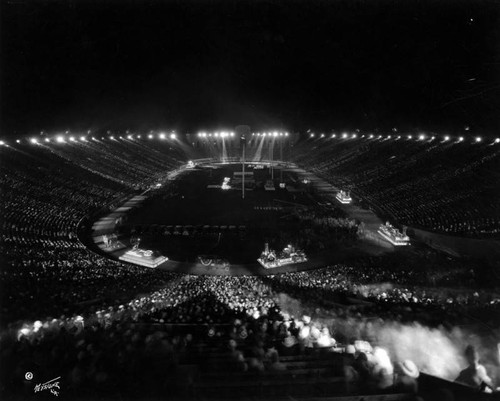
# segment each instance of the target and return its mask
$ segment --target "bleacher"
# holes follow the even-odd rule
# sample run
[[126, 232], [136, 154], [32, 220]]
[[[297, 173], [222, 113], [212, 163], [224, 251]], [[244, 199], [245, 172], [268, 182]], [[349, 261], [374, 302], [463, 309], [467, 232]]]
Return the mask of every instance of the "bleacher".
[[495, 194], [500, 184], [500, 150], [497, 146], [452, 142], [444, 143], [408, 140], [403, 137], [399, 141], [361, 139], [357, 140], [325, 140], [318, 142], [305, 140], [298, 144], [293, 161], [343, 189], [347, 190], [381, 214], [402, 224], [448, 234], [475, 236], [497, 236], [500, 232], [500, 206], [498, 198]]

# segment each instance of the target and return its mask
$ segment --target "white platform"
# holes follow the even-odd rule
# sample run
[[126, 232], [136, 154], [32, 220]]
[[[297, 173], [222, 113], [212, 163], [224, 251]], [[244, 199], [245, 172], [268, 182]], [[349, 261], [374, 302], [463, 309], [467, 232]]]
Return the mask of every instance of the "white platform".
[[158, 266], [168, 260], [168, 258], [164, 256], [160, 256], [156, 257], [151, 253], [152, 251], [138, 249], [136, 250], [129, 250], [123, 255], [119, 257], [120, 260], [146, 267], [154, 268]]

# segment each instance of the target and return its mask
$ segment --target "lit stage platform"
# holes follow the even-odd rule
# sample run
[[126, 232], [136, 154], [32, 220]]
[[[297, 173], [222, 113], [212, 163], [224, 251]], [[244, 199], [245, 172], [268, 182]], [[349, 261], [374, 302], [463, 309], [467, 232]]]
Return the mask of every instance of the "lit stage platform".
[[288, 245], [282, 252], [278, 254], [274, 251], [269, 249], [268, 245], [266, 242], [264, 252], [262, 252], [261, 257], [256, 260], [266, 269], [269, 269], [283, 266], [305, 262], [308, 260], [304, 252], [295, 249], [292, 245]]
[[350, 196], [349, 191], [345, 191], [341, 190], [341, 191], [337, 193], [336, 198], [340, 203], [345, 204], [349, 204], [352, 202], [352, 198]]
[[164, 256], [155, 256], [154, 252], [150, 250], [133, 249], [128, 251], [123, 255], [119, 257], [120, 260], [128, 262], [134, 264], [146, 267], [154, 268], [158, 266], [164, 262], [168, 260], [168, 258]]
[[410, 245], [410, 238], [406, 234], [406, 229], [404, 229], [402, 233], [388, 222], [386, 224], [379, 227], [378, 232], [381, 236], [392, 244], [396, 246], [405, 246]]

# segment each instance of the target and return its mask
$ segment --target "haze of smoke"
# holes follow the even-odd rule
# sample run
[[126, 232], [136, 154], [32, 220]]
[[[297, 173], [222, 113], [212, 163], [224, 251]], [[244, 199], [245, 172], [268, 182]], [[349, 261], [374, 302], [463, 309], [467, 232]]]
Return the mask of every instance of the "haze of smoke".
[[381, 346], [388, 350], [393, 361], [401, 361], [407, 359], [414, 361], [422, 372], [450, 380], [455, 380], [461, 370], [468, 366], [463, 354], [467, 345], [472, 344], [478, 349], [481, 357], [481, 363], [485, 364], [490, 375], [494, 378], [500, 374], [498, 366], [500, 350], [491, 351], [491, 346], [486, 345], [487, 341], [472, 331], [456, 327], [450, 331], [442, 327], [434, 328], [427, 327], [417, 323], [407, 324], [368, 317], [359, 316], [352, 318], [334, 317], [325, 310], [316, 309], [303, 305], [300, 301], [285, 294], [279, 294], [278, 301], [283, 312], [300, 319], [304, 315], [312, 316], [313, 321], [329, 327], [332, 334], [338, 333], [346, 338], [369, 339], [373, 344]]

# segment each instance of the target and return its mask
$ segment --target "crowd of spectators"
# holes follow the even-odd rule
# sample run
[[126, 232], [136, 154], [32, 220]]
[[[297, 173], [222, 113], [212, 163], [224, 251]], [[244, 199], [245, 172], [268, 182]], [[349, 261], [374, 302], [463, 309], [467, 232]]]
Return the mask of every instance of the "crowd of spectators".
[[[325, 297], [325, 289], [332, 294], [348, 290], [348, 279], [339, 277], [350, 273], [339, 266], [311, 273], [289, 273], [268, 278], [219, 276], [174, 276], [158, 290], [121, 304], [116, 304], [84, 314], [25, 323], [4, 333], [1, 339], [2, 360], [11, 368], [3, 371], [4, 392], [29, 386], [22, 378], [25, 370], [47, 375], [64, 373], [63, 381], [69, 392], [125, 392], [135, 394], [145, 391], [159, 391], [168, 385], [171, 392], [183, 392], [193, 383], [200, 372], [187, 371], [188, 366], [222, 375], [228, 372], [271, 374], [291, 370], [290, 358], [327, 355], [331, 377], [342, 377], [351, 384], [351, 391], [374, 392], [415, 392], [419, 389], [415, 379], [419, 369], [410, 361], [393, 361], [385, 349], [377, 345], [378, 339], [366, 330], [370, 324], [367, 312], [361, 307], [331, 305], [324, 311], [325, 304], [319, 302], [319, 296]], [[289, 300], [302, 297], [296, 286], [309, 289], [307, 295], [315, 316], [288, 313], [286, 309], [294, 310]], [[405, 381], [401, 373], [394, 382], [396, 369], [412, 372]], [[416, 301], [393, 297], [392, 302], [411, 304]], [[383, 305], [374, 312], [377, 319], [388, 318], [381, 313]], [[357, 327], [345, 327], [349, 317], [355, 319]], [[399, 309], [400, 314], [414, 315], [408, 309]], [[217, 352], [217, 360], [210, 359], [213, 352]]]
[[344, 190], [349, 190], [369, 206], [402, 224], [448, 234], [485, 237], [496, 237], [500, 232], [500, 219], [498, 198], [495, 194], [500, 183], [497, 172], [500, 165], [500, 153], [497, 146], [451, 141], [444, 143], [438, 141], [407, 139], [403, 134], [399, 140], [370, 139], [366, 136], [357, 140], [348, 139], [317, 142], [313, 140], [304, 141], [295, 146], [293, 161]]
[[[286, 357], [306, 354], [323, 349], [346, 356], [341, 368], [352, 367], [348, 374], [343, 369], [341, 374], [367, 384], [369, 391], [392, 391], [393, 363], [385, 350], [376, 347], [377, 338], [364, 329], [373, 317], [395, 321], [424, 320], [419, 309], [441, 323], [445, 316], [455, 324], [460, 321], [460, 308], [476, 306], [498, 312], [499, 301], [492, 292], [480, 294], [474, 289], [438, 290], [415, 273], [388, 270], [375, 264], [339, 265], [309, 272], [289, 273], [266, 277], [190, 276], [131, 266], [107, 259], [88, 250], [78, 239], [78, 222], [106, 204], [155, 183], [180, 162], [173, 156], [166, 165], [159, 151], [149, 153], [141, 144], [131, 143], [115, 147], [78, 144], [51, 150], [40, 145], [27, 150], [3, 149], [0, 169], [3, 215], [1, 239], [3, 265], [0, 275], [2, 288], [0, 349], [3, 366], [0, 380], [2, 392], [32, 391], [31, 384], [23, 377], [30, 370], [47, 380], [63, 373], [68, 391], [102, 393], [156, 391], [170, 386], [180, 392], [189, 384], [184, 365], [204, 360], [207, 347], [223, 353], [231, 367], [240, 372], [287, 371]], [[137, 168], [123, 169], [123, 164], [129, 155]], [[361, 323], [355, 327], [346, 327], [347, 317]], [[338, 220], [325, 223], [351, 225], [350, 221]], [[414, 367], [406, 362], [407, 372]]]

